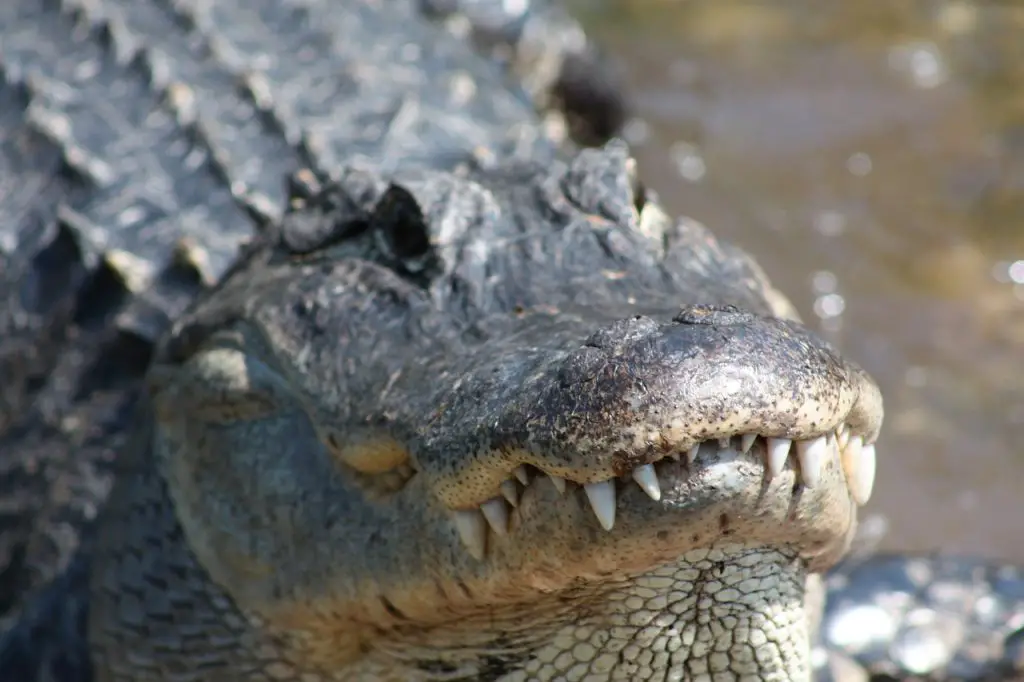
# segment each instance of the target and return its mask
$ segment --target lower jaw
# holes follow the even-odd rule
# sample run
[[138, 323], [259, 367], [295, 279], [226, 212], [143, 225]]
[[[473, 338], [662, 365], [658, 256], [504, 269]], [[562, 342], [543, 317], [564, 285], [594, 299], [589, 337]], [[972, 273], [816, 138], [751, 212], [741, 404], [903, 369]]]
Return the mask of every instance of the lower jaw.
[[395, 632], [396, 639], [377, 641], [370, 654], [356, 661], [335, 662], [300, 648], [286, 652], [299, 668], [319, 679], [352, 682], [438, 682], [455, 679], [479, 682], [561, 682], [572, 679], [594, 682], [666, 680], [810, 682], [810, 624], [818, 617], [807, 604], [808, 569], [794, 548], [719, 543], [705, 549], [692, 550], [660, 566], [605, 583], [587, 581], [570, 589], [537, 596], [534, 601], [484, 609], [423, 631]]
[[578, 619], [554, 629], [554, 634], [533, 652], [520, 671], [497, 679], [543, 682], [568, 679], [605, 680], [773, 680], [798, 681], [810, 679], [809, 614], [805, 606], [806, 566], [795, 554], [783, 549], [723, 544], [711, 548], [690, 551], [675, 561], [629, 579], [601, 592], [598, 604], [588, 599], [577, 612]]

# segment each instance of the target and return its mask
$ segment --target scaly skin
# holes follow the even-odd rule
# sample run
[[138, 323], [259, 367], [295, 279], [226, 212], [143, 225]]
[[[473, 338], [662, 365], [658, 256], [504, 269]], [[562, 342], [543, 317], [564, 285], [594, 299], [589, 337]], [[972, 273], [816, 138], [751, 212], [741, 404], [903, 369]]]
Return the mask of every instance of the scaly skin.
[[[64, 570], [110, 487], [114, 461], [131, 419], [130, 408], [155, 341], [200, 289], [219, 278], [234, 259], [240, 242], [285, 211], [285, 177], [304, 166], [335, 174], [343, 161], [373, 169], [453, 167], [473, 158], [527, 157], [540, 162], [555, 152], [564, 126], [540, 124], [533, 104], [506, 70], [470, 46], [459, 14], [428, 20], [418, 0], [400, 0], [385, 8], [374, 0], [145, 0], [15, 0], [0, 3], [0, 448], [0, 629], [9, 624], [38, 588]], [[541, 6], [531, 6], [519, 26], [562, 26], [529, 42], [545, 63], [563, 64], [556, 83], [537, 81], [574, 113], [596, 111], [591, 135], [615, 125], [623, 115], [618, 91], [591, 64], [587, 43], [563, 38], [578, 35], [578, 26]], [[504, 55], [520, 53], [512, 34], [495, 37]]]
[[[764, 437], [739, 453], [740, 435], [807, 440], [840, 430], [844, 439], [873, 443], [881, 423], [881, 398], [872, 380], [797, 323], [777, 316], [784, 304], [750, 260], [691, 222], [672, 223], [637, 187], [623, 146], [583, 153], [567, 166], [455, 174], [413, 173], [390, 182], [358, 173], [295, 207], [277, 234], [256, 245], [222, 283], [179, 320], [157, 352], [148, 380], [151, 408], [109, 509], [93, 569], [91, 629], [99, 680], [156, 680], [159, 672], [198, 659], [181, 679], [443, 680], [658, 679], [674, 675], [800, 680], [810, 675], [804, 580], [839, 559], [855, 526], [856, 509], [839, 456], [834, 437], [818, 472], [805, 470], [794, 454], [780, 471], [767, 475]], [[603, 530], [581, 485], [605, 481], [615, 500], [613, 528]], [[628, 475], [647, 463], [658, 473], [661, 499], [653, 501]], [[515, 485], [514, 508], [499, 493], [525, 464], [529, 483]], [[487, 531], [477, 506], [508, 516]], [[544, 188], [531, 202], [522, 201], [523, 187]], [[568, 480], [564, 494], [542, 473]], [[704, 441], [694, 461], [678, 456]], [[456, 201], [465, 220], [448, 221]]]
[[[638, 186], [620, 148], [549, 168], [561, 133], [490, 63], [464, 45], [459, 14], [424, 22], [419, 4], [344, 0], [12, 0], [0, 4], [0, 485], [0, 616], [18, 623], [0, 636], [0, 679], [77, 682], [99, 679], [495, 679], [695, 677], [803, 678], [806, 671], [806, 627], [820, 601], [803, 575], [826, 567], [846, 544], [855, 513], [834, 456], [818, 477], [795, 456], [765, 459], [766, 441], [736, 438], [720, 453], [715, 434], [814, 435], [846, 419], [840, 442], [877, 430], [871, 383], [792, 321], [794, 312], [747, 257], [686, 220], [672, 225]], [[935, 675], [993, 679], [1021, 669], [1022, 582], [1016, 569], [902, 556], [834, 573], [816, 672], [841, 649], [881, 680], [922, 672], [921, 641]], [[622, 119], [615, 90], [576, 56], [573, 26], [556, 29], [542, 9], [472, 42], [539, 52], [525, 83], [535, 97], [549, 87], [574, 119], [605, 135]], [[152, 340], [235, 259], [235, 242], [274, 221], [295, 200], [279, 239], [268, 235], [221, 289], [197, 304], [163, 346], [149, 380], [153, 401], [134, 410]], [[268, 280], [277, 271], [283, 288], [358, 282], [390, 296], [343, 295], [293, 309]], [[591, 488], [610, 532], [598, 525], [581, 484], [619, 475], [614, 524], [600, 501], [608, 485]], [[280, 179], [305, 165], [341, 179], [341, 190], [307, 191], [301, 172], [286, 195]], [[120, 489], [97, 527], [90, 523], [116, 473]], [[860, 501], [871, 491], [864, 467], [848, 481]], [[324, 249], [334, 221], [354, 227], [339, 243]], [[295, 251], [332, 269], [303, 275]], [[303, 310], [325, 316], [266, 333]], [[287, 353], [288, 345], [318, 348], [331, 357]], [[301, 337], [323, 324], [329, 341]], [[250, 487], [217, 485], [221, 473]], [[486, 528], [478, 503], [504, 534]], [[691, 463], [686, 447], [708, 438]], [[631, 469], [657, 502], [628, 479]], [[217, 449], [217, 438], [245, 446]]]

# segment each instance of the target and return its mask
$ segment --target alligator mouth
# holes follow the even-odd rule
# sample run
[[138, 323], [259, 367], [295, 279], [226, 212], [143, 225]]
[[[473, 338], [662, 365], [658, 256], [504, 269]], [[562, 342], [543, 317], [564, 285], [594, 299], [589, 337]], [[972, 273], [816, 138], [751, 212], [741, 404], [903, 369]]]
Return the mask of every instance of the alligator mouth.
[[831, 464], [837, 464], [843, 470], [849, 495], [858, 506], [866, 505], [871, 495], [876, 471], [875, 442], [866, 442], [865, 437], [855, 433], [844, 423], [836, 428], [813, 438], [794, 440], [751, 433], [702, 441], [685, 450], [674, 451], [655, 461], [638, 465], [622, 475], [610, 479], [587, 483], [579, 483], [529, 464], [518, 465], [501, 484], [496, 494], [473, 508], [451, 510], [453, 523], [464, 546], [472, 557], [482, 561], [487, 555], [489, 533], [504, 537], [516, 531], [515, 516], [520, 502], [531, 487], [550, 484], [561, 496], [583, 494], [599, 525], [606, 531], [614, 530], [619, 497], [627, 487], [636, 486], [654, 502], [662, 500], [663, 486], [676, 486], [698, 473], [707, 462], [720, 458], [724, 451], [758, 462], [763, 468], [766, 483], [780, 476], [788, 469], [793, 471], [797, 486], [813, 489], [822, 484], [822, 471]]

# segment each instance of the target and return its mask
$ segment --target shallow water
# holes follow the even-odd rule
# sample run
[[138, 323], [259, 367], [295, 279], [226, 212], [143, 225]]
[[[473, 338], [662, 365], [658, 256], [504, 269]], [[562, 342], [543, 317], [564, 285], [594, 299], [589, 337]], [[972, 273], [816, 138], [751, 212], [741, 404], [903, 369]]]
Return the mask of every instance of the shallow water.
[[1024, 38], [1024, 9], [1006, 3], [786, 1], [764, 3], [711, 0], [621, 0], [604, 4], [579, 1], [572, 8], [601, 43], [623, 61], [639, 116], [627, 129], [644, 177], [673, 212], [694, 217], [753, 252], [775, 282], [794, 299], [805, 319], [871, 372], [881, 383], [888, 404], [875, 492], [865, 516], [881, 515], [888, 527], [880, 548], [980, 553], [1024, 563]]

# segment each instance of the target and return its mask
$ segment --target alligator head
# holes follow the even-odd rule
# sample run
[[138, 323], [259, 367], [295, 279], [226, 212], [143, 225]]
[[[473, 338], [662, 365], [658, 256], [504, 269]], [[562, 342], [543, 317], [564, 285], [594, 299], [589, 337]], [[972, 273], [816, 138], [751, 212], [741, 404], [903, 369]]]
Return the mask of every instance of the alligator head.
[[520, 167], [455, 174], [408, 174], [388, 181], [352, 171], [337, 184], [294, 195], [292, 212], [178, 322], [159, 350], [150, 374], [150, 414], [111, 506], [94, 570], [91, 627], [100, 679], [154, 679], [172, 669], [184, 680], [271, 679], [415, 680], [804, 679], [809, 675], [805, 580], [841, 557], [872, 486], [883, 403], [872, 379], [805, 328], [750, 258], [691, 221], [671, 221], [636, 180], [624, 148], [614, 144], [552, 169]]

